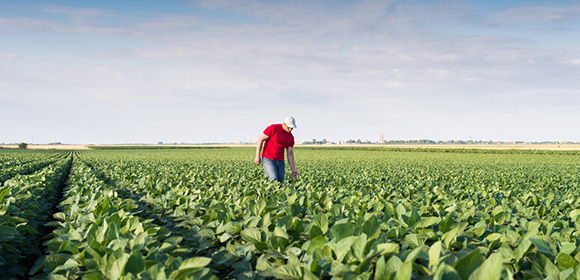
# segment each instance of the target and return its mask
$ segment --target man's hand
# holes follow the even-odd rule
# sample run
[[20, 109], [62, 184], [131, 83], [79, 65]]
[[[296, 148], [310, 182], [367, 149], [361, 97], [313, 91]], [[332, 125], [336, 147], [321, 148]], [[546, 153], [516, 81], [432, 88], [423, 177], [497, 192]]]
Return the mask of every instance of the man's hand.
[[294, 169], [291, 173], [291, 177], [294, 181], [295, 180], [298, 178], [299, 173], [295, 170]]
[[254, 161], [256, 165], [259, 165], [261, 161], [261, 158], [258, 156], [256, 156]]

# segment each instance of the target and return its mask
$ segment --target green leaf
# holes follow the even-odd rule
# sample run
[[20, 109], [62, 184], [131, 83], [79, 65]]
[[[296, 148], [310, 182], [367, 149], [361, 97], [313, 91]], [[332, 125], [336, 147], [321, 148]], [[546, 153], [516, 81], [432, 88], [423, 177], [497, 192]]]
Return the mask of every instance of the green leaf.
[[420, 245], [416, 234], [409, 234], [405, 236], [404, 242], [409, 245], [410, 248], [416, 248]]
[[162, 264], [158, 263], [154, 264], [145, 271], [146, 272], [141, 273], [140, 277], [144, 279], [167, 279], [165, 272], [165, 268]]
[[407, 250], [401, 254], [401, 257], [404, 257], [405, 262], [411, 261], [412, 262], [414, 261], [421, 256], [421, 258], [427, 260], [428, 258], [428, 254], [424, 251], [422, 246], [420, 247], [418, 247], [412, 250], [411, 251]]
[[353, 271], [353, 267], [350, 267], [352, 266], [340, 263], [332, 267], [332, 270], [330, 271], [330, 275], [339, 276], [343, 276], [344, 278], [345, 274], [346, 274]]
[[572, 254], [576, 249], [578, 247], [574, 244], [576, 243], [566, 242], [561, 242], [560, 251], [561, 252], [568, 254]]
[[[46, 260], [46, 255], [44, 255], [42, 256], [36, 260], [34, 265], [30, 271], [29, 275], [33, 275], [38, 273], [42, 269], [44, 268], [45, 258]], [[5, 263], [0, 262], [0, 265], [2, 265]], [[1, 259], [2, 259], [1, 255], [0, 258]]]
[[395, 214], [398, 220], [402, 220], [403, 216], [406, 212], [406, 211], [405, 207], [401, 204], [398, 204], [395, 210]]
[[374, 279], [377, 280], [387, 280], [389, 275], [388, 271], [386, 269], [385, 257], [383, 256], [381, 256], [377, 261], [375, 268], [375, 274]]
[[363, 225], [362, 229], [362, 233], [365, 233], [369, 239], [378, 238], [380, 234], [380, 224], [379, 224], [377, 219], [375, 216], [371, 216]]
[[411, 227], [417, 223], [421, 218], [421, 217], [418, 213], [416, 208], [414, 207], [413, 206], [411, 213], [411, 214], [408, 220], [408, 225]]
[[274, 276], [279, 279], [300, 279], [302, 276], [302, 271], [299, 265], [284, 265], [279, 267], [274, 270]]
[[[357, 236], [350, 236], [345, 238], [338, 241], [333, 247], [334, 247], [334, 251], [336, 255], [336, 260], [340, 262], [343, 262], [343, 260], [347, 255], [349, 253], [353, 243], [357, 240]], [[332, 240], [331, 244], [335, 243]], [[349, 260], [347, 259], [347, 261], [351, 261]]]
[[328, 217], [325, 214], [321, 212], [318, 212], [313, 218], [313, 224], [317, 226], [322, 232], [324, 235], [328, 231], [329, 223]]
[[398, 254], [400, 249], [399, 245], [394, 243], [379, 243], [381, 244], [377, 244], [377, 250], [381, 255], [394, 254]]
[[450, 248], [451, 243], [454, 242], [460, 230], [460, 226], [458, 225], [454, 225], [452, 229], [444, 233], [441, 238], [442, 239], [444, 243], [446, 248]]
[[579, 215], [580, 217], [580, 209], [575, 209], [570, 212], [569, 216], [574, 222]]
[[69, 256], [65, 256], [60, 254], [50, 254], [52, 255], [47, 255], [44, 262], [45, 271], [47, 272], [51, 272], [55, 270], [56, 268], [57, 267], [65, 263]]
[[516, 254], [516, 260], [518, 260], [522, 259], [525, 254], [532, 248], [532, 244], [528, 237], [527, 239], [523, 239], [518, 246], [514, 251]]
[[267, 202], [265, 199], [261, 199], [256, 202], [255, 201], [251, 201], [256, 203], [250, 207], [252, 211], [252, 213], [256, 216], [263, 216], [261, 215], [265, 208], [266, 208]]
[[475, 270], [482, 264], [484, 259], [479, 249], [475, 249], [457, 261], [452, 265], [462, 279], [467, 279], [471, 274]]
[[[258, 259], [255, 267], [257, 271], [259, 271], [260, 275], [266, 277], [273, 277], [273, 274], [269, 272], [272, 271], [276, 268], [285, 264], [285, 261], [281, 254], [277, 253], [265, 253], [267, 254], [262, 254]], [[268, 275], [261, 275], [265, 272]]]
[[439, 224], [439, 228], [441, 232], [446, 233], [452, 229], [455, 224], [455, 223], [452, 219], [450, 214], [448, 214], [443, 221]]
[[288, 234], [285, 229], [286, 228], [275, 227], [275, 228], [272, 234], [274, 236], [282, 237], [288, 239], [290, 238]]
[[115, 239], [110, 242], [109, 243], [107, 247], [111, 249], [111, 250], [115, 250], [119, 249], [119, 248], [124, 250], [127, 246], [130, 240], [126, 239]]
[[0, 241], [3, 241], [12, 239], [17, 235], [19, 235], [19, 232], [13, 227], [2, 225], [0, 225]]
[[179, 269], [183, 269], [200, 268], [207, 266], [211, 261], [211, 258], [205, 257], [194, 257], [187, 259], [180, 265]]
[[483, 262], [483, 264], [472, 272], [469, 277], [469, 280], [496, 280], [501, 278], [503, 265], [503, 259], [500, 253], [491, 254], [489, 258]]
[[161, 253], [165, 253], [169, 252], [176, 247], [176, 245], [171, 243], [163, 242], [160, 247], [159, 245], [158, 252]]
[[[261, 220], [260, 225], [262, 228], [266, 228], [270, 226], [270, 224], [272, 224], [271, 216], [269, 212], [266, 212], [265, 214], [261, 216]], [[223, 219], [222, 217], [221, 220], [225, 220], [227, 218], [225, 217]], [[223, 214], [221, 214], [217, 217], [219, 218], [217, 219], [221, 219], [219, 217], [220, 216]], [[218, 213], [222, 213], [223, 212], [218, 212]], [[224, 215], [225, 216], [225, 214], [222, 215]]]
[[304, 269], [304, 275], [303, 280], [319, 280], [319, 278], [313, 273], [308, 270]]
[[261, 241], [261, 233], [259, 229], [255, 228], [246, 228], [240, 233], [242, 238], [246, 241], [252, 243], [256, 243]]
[[289, 243], [289, 242], [288, 238], [283, 237], [279, 236], [271, 236], [268, 242], [273, 249], [278, 250], [282, 252], [285, 250]]
[[101, 266], [100, 263], [102, 259], [101, 255], [96, 251], [93, 249], [89, 247], [87, 247], [82, 253], [81, 251], [81, 256], [84, 260], [84, 265], [89, 269], [97, 269]]
[[493, 233], [489, 234], [486, 238], [486, 240], [490, 241], [491, 242], [498, 240], [502, 237], [502, 234], [498, 233]]
[[435, 243], [430, 247], [428, 252], [429, 256], [429, 260], [430, 270], [434, 272], [437, 268], [439, 264], [440, 257], [442, 249], [442, 245], [441, 241], [438, 241]]
[[[323, 236], [324, 234], [320, 228], [319, 226], [313, 225], [310, 231], [309, 236], [310, 234], [310, 239], [320, 236]], [[326, 230], [328, 230], [327, 228]]]
[[544, 240], [537, 238], [529, 238], [530, 242], [535, 245], [538, 250], [539, 251], [545, 254], [547, 254], [553, 256], [554, 254], [552, 250], [549, 246]]
[[276, 219], [276, 226], [279, 227], [283, 227], [287, 229], [289, 229], [292, 225], [294, 221], [292, 216], [286, 215], [287, 216], [283, 216]]
[[402, 264], [399, 270], [398, 270], [394, 279], [397, 280], [407, 280], [411, 279], [413, 268], [413, 262], [411, 261], [406, 261], [406, 262]]
[[53, 217], [58, 220], [65, 221], [66, 221], [66, 214], [62, 212], [58, 212], [58, 213], [53, 214]]
[[221, 243], [224, 243], [231, 238], [233, 238], [231, 237], [233, 236], [228, 233], [223, 233], [220, 237], [219, 239]]
[[145, 270], [145, 261], [142, 254], [140, 252], [136, 251], [131, 254], [131, 255], [128, 260], [125, 268], [125, 272], [128, 273], [132, 273], [136, 275]]
[[540, 275], [545, 278], [546, 277], [550, 279], [559, 279], [560, 275], [560, 272], [557, 266], [547, 257], [543, 254], [539, 253], [536, 253], [532, 262], [532, 270]]
[[[397, 256], [393, 256], [386, 262], [385, 269], [386, 275], [393, 275], [393, 276], [400, 270], [403, 263]], [[388, 277], [387, 279], [393, 279], [389, 277]]]
[[[568, 268], [560, 273], [560, 279], [574, 279], [571, 277], [575, 272], [575, 269], [572, 268]], [[577, 280], [578, 278], [579, 280], [578, 275], [575, 275]], [[577, 274], [577, 271], [576, 273]]]
[[427, 228], [435, 225], [441, 221], [441, 219], [437, 217], [423, 217], [413, 226], [416, 228]]
[[120, 229], [118, 224], [116, 223], [110, 223], [105, 234], [106, 237], [105, 237], [107, 241], [110, 241], [118, 239], [120, 235]]
[[353, 235], [355, 231], [355, 225], [350, 223], [344, 223], [342, 224], [335, 224], [331, 229], [331, 236], [336, 240], [340, 240], [342, 239]]
[[80, 266], [80, 265], [77, 260], [73, 259], [68, 259], [65, 263], [55, 268], [52, 272], [55, 273], [62, 271], [67, 271], [77, 267]]
[[363, 261], [366, 244], [367, 240], [366, 235], [363, 234], [354, 238], [354, 242], [352, 244], [350, 248], [350, 252], [353, 257], [359, 262]]
[[319, 236], [314, 238], [309, 241], [309, 245], [307, 249], [307, 253], [308, 255], [312, 255], [315, 249], [323, 247], [324, 245], [328, 243], [328, 240], [325, 238], [327, 237]]
[[66, 277], [63, 275], [58, 274], [54, 274], [52, 275], [51, 275], [49, 279], [52, 280], [68, 280], [67, 277]]
[[211, 271], [207, 268], [203, 269], [204, 268], [190, 268], [188, 269], [180, 269], [173, 271], [170, 275], [168, 279], [173, 280], [181, 280], [198, 279], [202, 279], [202, 276], [206, 275]]
[[117, 279], [122, 275], [124, 274], [124, 269], [130, 256], [130, 255], [127, 254], [121, 251], [121, 255], [117, 258], [113, 258], [113, 255], [109, 255], [109, 262], [112, 260], [110, 267], [107, 272], [107, 276], [113, 279]]
[[[105, 279], [104, 276], [99, 273], [95, 272], [91, 272], [93, 273], [90, 273], [83, 275], [82, 279], [85, 280], [103, 280]], [[51, 280], [53, 279], [51, 278], [50, 278]]]
[[241, 224], [238, 222], [231, 221], [222, 226], [218, 226], [218, 232], [223, 231], [228, 232], [226, 233], [233, 234], [238, 233], [242, 230], [241, 228]]
[[433, 277], [433, 280], [461, 280], [461, 278], [455, 269], [451, 266], [447, 265], [443, 262], [438, 268]]
[[560, 253], [557, 258], [556, 261], [558, 265], [558, 268], [563, 271], [569, 268], [575, 268], [578, 264], [574, 258], [568, 254], [564, 253]]

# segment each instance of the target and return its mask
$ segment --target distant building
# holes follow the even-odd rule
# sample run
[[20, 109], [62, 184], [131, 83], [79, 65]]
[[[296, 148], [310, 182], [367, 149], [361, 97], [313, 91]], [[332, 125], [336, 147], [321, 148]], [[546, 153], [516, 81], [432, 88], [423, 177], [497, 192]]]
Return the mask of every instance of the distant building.
[[381, 133], [378, 141], [378, 144], [384, 144], [385, 142], [383, 133]]

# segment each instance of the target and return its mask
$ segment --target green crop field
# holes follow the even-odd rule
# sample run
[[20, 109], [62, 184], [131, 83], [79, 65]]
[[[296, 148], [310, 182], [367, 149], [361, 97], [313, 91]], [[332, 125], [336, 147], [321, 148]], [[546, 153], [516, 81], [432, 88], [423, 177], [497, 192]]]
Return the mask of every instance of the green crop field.
[[267, 181], [262, 168], [253, 163], [255, 148], [137, 149], [105, 149], [81, 151], [36, 151], [0, 149], [0, 279], [243, 279], [580, 279], [580, 156], [577, 152], [466, 150], [433, 150], [370, 148], [294, 148], [299, 179], [282, 184]]

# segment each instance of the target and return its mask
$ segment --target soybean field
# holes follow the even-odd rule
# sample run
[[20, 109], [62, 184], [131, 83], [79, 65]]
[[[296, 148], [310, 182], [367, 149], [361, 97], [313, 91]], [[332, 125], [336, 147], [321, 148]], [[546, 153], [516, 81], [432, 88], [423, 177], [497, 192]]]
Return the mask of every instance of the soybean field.
[[104, 149], [80, 151], [0, 150], [0, 279], [478, 279], [580, 279], [580, 155], [576, 152], [371, 148], [314, 148], [297, 146], [294, 150], [299, 178], [293, 181], [288, 176], [283, 184], [268, 181], [261, 166], [254, 165], [255, 147], [213, 147], [190, 149]]

